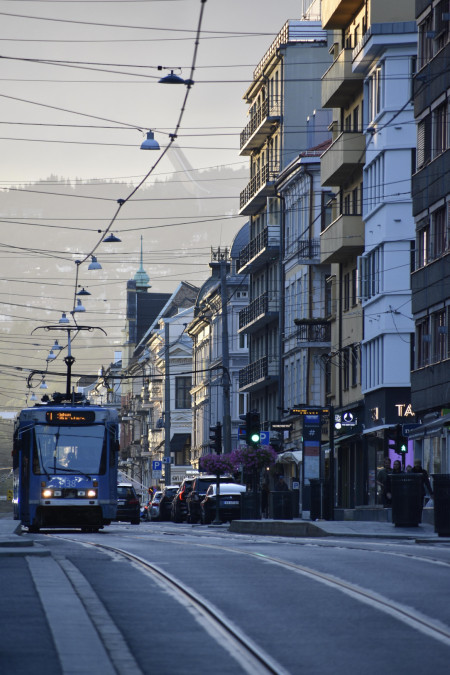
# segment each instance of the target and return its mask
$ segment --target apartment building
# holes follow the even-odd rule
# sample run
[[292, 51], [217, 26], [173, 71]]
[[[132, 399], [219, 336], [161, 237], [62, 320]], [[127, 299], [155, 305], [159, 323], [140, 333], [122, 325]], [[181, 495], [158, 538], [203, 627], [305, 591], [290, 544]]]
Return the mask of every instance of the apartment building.
[[249, 407], [260, 412], [263, 429], [269, 429], [271, 422], [280, 419], [283, 408], [283, 368], [282, 364], [283, 340], [284, 275], [282, 261], [283, 203], [276, 186], [280, 174], [308, 145], [307, 116], [320, 107], [320, 77], [330, 58], [327, 50], [326, 33], [321, 29], [320, 20], [287, 21], [255, 69], [253, 79], [244, 96], [249, 108], [249, 122], [241, 133], [239, 154], [250, 157], [250, 181], [240, 196], [240, 213], [250, 218], [250, 242], [240, 253], [239, 273], [249, 275], [249, 305], [239, 314], [239, 334], [247, 334], [249, 343], [249, 364], [239, 372], [239, 391], [250, 395]]
[[417, 160], [412, 182], [413, 209], [416, 226], [416, 251], [414, 269], [412, 273], [412, 308], [415, 325], [415, 355], [411, 377], [412, 404], [417, 416], [424, 423], [413, 434], [416, 456], [422, 459], [423, 465], [431, 473], [450, 473], [450, 338], [449, 334], [450, 316], [450, 132], [450, 9], [448, 0], [416, 0], [415, 7], [419, 38], [417, 72], [414, 81], [414, 112], [417, 123]]
[[327, 365], [328, 403], [334, 407], [336, 427], [335, 449], [337, 505], [342, 508], [378, 503], [376, 473], [388, 451], [388, 430], [397, 423], [415, 422], [410, 395], [411, 341], [412, 332], [410, 275], [414, 230], [410, 192], [410, 179], [415, 147], [414, 124], [411, 101], [411, 82], [415, 67], [416, 35], [413, 9], [409, 1], [324, 0], [322, 4], [322, 26], [328, 30], [333, 63], [323, 76], [322, 106], [333, 109], [333, 142], [321, 158], [322, 185], [334, 190], [333, 220], [321, 234], [321, 262], [331, 264], [330, 297], [331, 349]]
[[[249, 242], [249, 225], [247, 222], [237, 233], [230, 249], [213, 249], [210, 263], [211, 275], [205, 282], [198, 293], [193, 318], [186, 330], [192, 341], [193, 376], [192, 385], [192, 440], [191, 463], [197, 470], [200, 457], [211, 451], [210, 427], [221, 424], [223, 449], [229, 452], [239, 447], [239, 428], [242, 424], [240, 416], [247, 412], [247, 395], [239, 392], [239, 371], [248, 364], [247, 335], [238, 333], [239, 313], [248, 305], [248, 279], [236, 271], [240, 252]], [[230, 447], [225, 436], [229, 432]], [[229, 416], [229, 431], [226, 424]]]

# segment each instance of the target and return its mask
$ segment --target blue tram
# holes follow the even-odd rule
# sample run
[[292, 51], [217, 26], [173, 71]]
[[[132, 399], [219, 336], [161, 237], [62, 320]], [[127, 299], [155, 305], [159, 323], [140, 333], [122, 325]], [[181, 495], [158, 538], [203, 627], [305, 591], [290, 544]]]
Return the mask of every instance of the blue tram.
[[32, 532], [38, 532], [40, 528], [81, 528], [85, 531], [95, 531], [109, 524], [116, 517], [117, 503], [118, 437], [118, 418], [117, 411], [87, 404], [57, 404], [50, 402], [21, 410], [15, 422], [13, 454], [14, 482], [14, 518], [20, 520]]

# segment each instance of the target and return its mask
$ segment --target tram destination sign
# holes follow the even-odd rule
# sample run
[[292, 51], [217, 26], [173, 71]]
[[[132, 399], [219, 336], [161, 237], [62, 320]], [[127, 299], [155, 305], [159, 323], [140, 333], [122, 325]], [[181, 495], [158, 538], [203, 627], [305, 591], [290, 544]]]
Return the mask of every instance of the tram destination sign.
[[51, 425], [68, 425], [72, 426], [81, 425], [86, 425], [95, 422], [95, 411], [82, 410], [78, 411], [74, 410], [51, 410], [46, 412], [46, 422]]
[[309, 406], [297, 406], [290, 409], [290, 414], [301, 415], [330, 415], [330, 408], [324, 408]]

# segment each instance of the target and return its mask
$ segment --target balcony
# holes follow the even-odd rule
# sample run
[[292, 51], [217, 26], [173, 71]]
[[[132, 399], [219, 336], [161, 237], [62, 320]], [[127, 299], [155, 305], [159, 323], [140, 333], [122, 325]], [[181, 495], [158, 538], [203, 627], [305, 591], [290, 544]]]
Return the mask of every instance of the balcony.
[[252, 215], [258, 212], [266, 203], [267, 197], [275, 196], [275, 183], [278, 173], [278, 165], [274, 163], [268, 163], [262, 167], [250, 181], [244, 190], [240, 194], [240, 215]]
[[245, 332], [249, 333], [254, 332], [273, 320], [277, 319], [279, 310], [279, 296], [272, 293], [265, 292], [239, 312], [239, 332]]
[[358, 255], [364, 251], [364, 224], [361, 215], [350, 215], [340, 214], [321, 234], [321, 263], [328, 263], [343, 262], [349, 257]]
[[321, 157], [321, 182], [323, 186], [339, 186], [351, 182], [353, 175], [357, 172], [362, 171], [365, 159], [365, 137], [361, 132], [347, 131], [343, 131], [337, 137]]
[[240, 251], [239, 264], [239, 272], [242, 274], [252, 272], [262, 266], [268, 261], [279, 255], [280, 249], [280, 229], [278, 225], [267, 226]]
[[320, 239], [314, 238], [316, 239], [303, 239], [297, 240], [288, 246], [285, 252], [285, 259], [290, 260], [294, 258], [301, 264], [320, 264]]
[[240, 155], [249, 155], [256, 149], [260, 149], [268, 137], [273, 131], [273, 126], [279, 123], [281, 115], [281, 99], [275, 98], [270, 103], [267, 98], [261, 105], [253, 107], [250, 111], [250, 121], [240, 135]]
[[322, 88], [321, 92], [323, 108], [338, 108], [345, 107], [361, 86], [363, 78], [362, 74], [352, 72], [352, 49], [343, 49], [333, 63], [322, 77]]
[[278, 381], [279, 373], [279, 358], [266, 356], [250, 364], [239, 372], [239, 388], [240, 392], [256, 391], [256, 390], [266, 386], [270, 382]]
[[322, 0], [322, 28], [327, 30], [332, 29], [340, 29], [344, 28], [351, 23], [362, 4], [361, 0]]
[[294, 323], [299, 327], [295, 334], [298, 344], [303, 347], [329, 348], [331, 344], [331, 324], [324, 319], [294, 319]]

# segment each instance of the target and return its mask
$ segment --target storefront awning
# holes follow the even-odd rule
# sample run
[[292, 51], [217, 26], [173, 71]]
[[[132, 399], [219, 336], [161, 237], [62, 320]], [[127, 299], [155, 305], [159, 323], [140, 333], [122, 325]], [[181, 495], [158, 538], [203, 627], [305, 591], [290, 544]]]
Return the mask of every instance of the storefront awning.
[[287, 451], [278, 455], [277, 463], [287, 463], [294, 462], [299, 465], [302, 461], [303, 453], [300, 449], [300, 451]]
[[176, 433], [171, 437], [170, 448], [170, 452], [179, 452], [183, 451], [186, 446], [190, 446], [190, 441], [191, 435], [188, 433]]

